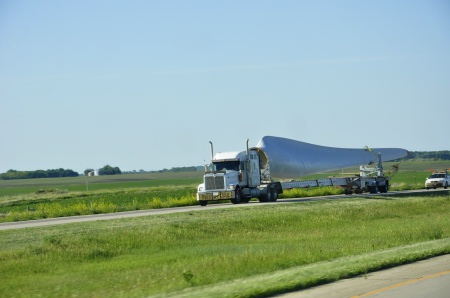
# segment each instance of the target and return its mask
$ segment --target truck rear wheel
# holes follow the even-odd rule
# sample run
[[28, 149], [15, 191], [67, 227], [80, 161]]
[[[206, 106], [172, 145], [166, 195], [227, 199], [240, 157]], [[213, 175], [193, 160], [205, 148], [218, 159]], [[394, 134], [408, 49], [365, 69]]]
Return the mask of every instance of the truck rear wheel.
[[207, 201], [200, 201], [200, 205], [202, 206], [206, 206], [207, 205]]
[[272, 187], [272, 189], [271, 189], [273, 194], [272, 195], [272, 201], [275, 202], [277, 201], [278, 197], [278, 191], [276, 187]]
[[266, 202], [271, 202], [273, 199], [273, 195], [272, 188], [270, 187], [268, 187], [266, 193]]

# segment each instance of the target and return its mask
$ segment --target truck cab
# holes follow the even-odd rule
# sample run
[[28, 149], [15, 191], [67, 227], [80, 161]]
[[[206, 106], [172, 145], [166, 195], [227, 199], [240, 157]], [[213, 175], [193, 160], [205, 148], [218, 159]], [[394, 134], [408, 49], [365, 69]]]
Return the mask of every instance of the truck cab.
[[197, 193], [197, 199], [203, 207], [208, 201], [229, 199], [233, 202], [239, 203], [242, 197], [241, 192], [241, 188], [247, 186], [248, 177], [247, 166], [247, 155], [245, 151], [240, 152], [228, 152], [222, 153], [220, 152], [214, 155], [210, 164], [205, 167], [204, 182], [198, 186]]
[[282, 192], [280, 183], [271, 181], [268, 161], [261, 150], [254, 148], [249, 149], [247, 139], [247, 150], [238, 152], [219, 152], [214, 155], [211, 142], [211, 150], [212, 156], [211, 163], [205, 167], [204, 182], [197, 187], [197, 200], [201, 206], [206, 206], [208, 201], [229, 200], [235, 204], [244, 203], [248, 203], [251, 198], [258, 198], [261, 202], [276, 201], [278, 194]]

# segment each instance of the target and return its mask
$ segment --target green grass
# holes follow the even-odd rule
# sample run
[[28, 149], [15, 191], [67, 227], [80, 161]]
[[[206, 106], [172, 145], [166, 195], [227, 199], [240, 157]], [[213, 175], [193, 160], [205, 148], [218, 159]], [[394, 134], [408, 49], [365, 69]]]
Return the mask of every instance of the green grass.
[[137, 297], [160, 296], [211, 297], [264, 297], [289, 290], [298, 289], [420, 259], [450, 252], [450, 198], [447, 192], [441, 196], [414, 198], [390, 198], [365, 199], [353, 197], [348, 199], [286, 204], [258, 205], [252, 207], [211, 210], [204, 208], [188, 213], [143, 217], [15, 230], [0, 231], [0, 297], [65, 297], [69, 296], [88, 297]]

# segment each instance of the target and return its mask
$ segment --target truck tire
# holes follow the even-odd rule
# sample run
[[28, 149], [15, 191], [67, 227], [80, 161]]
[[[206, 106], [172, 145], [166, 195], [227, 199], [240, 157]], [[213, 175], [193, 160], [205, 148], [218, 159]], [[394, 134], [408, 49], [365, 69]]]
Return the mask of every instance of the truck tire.
[[379, 186], [378, 188], [380, 193], [387, 193], [387, 185], [382, 185], [384, 186]]
[[200, 201], [200, 205], [202, 206], [206, 206], [207, 205], [207, 201]]
[[260, 202], [271, 202], [273, 198], [273, 192], [270, 190], [273, 189], [269, 186], [267, 186], [265, 190], [265, 193], [260, 195], [258, 198]]
[[276, 186], [272, 187], [272, 194], [273, 192], [272, 197], [272, 201], [275, 202], [277, 201], [278, 197], [278, 191], [276, 187], [274, 187]]
[[445, 182], [444, 187], [444, 189], [447, 189], [448, 188], [448, 184], [449, 183]]
[[232, 198], [231, 201], [233, 204], [237, 204], [241, 203], [242, 195], [241, 190], [238, 186], [235, 191], [235, 198]]
[[267, 189], [266, 196], [266, 202], [271, 202], [273, 199], [273, 194], [272, 187], [268, 187]]
[[368, 185], [368, 190], [370, 194], [375, 194], [379, 191], [378, 190], [376, 185], [371, 186], [373, 185], [369, 186]]

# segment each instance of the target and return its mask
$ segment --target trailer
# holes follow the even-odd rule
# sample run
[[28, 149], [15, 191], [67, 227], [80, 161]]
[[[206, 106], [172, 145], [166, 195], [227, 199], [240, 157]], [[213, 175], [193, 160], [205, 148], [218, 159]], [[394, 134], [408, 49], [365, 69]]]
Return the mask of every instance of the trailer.
[[[230, 200], [233, 204], [248, 203], [252, 198], [256, 198], [261, 202], [275, 202], [283, 191], [288, 189], [327, 186], [343, 187], [345, 194], [361, 193], [365, 192], [374, 193], [384, 193], [388, 191], [390, 177], [384, 175], [382, 161], [397, 159], [407, 156], [408, 152], [404, 149], [390, 148], [371, 149], [367, 147], [363, 149], [346, 149], [320, 146], [278, 137], [267, 136], [262, 138], [255, 147], [249, 148], [247, 138], [245, 151], [227, 152], [214, 154], [213, 143], [210, 141], [211, 153], [211, 163], [205, 166], [205, 172], [202, 183], [197, 188], [197, 199], [200, 205], [206, 206], [209, 201]], [[292, 178], [354, 166], [361, 163], [366, 164], [360, 166], [360, 173], [356, 176], [294, 181]], [[290, 178], [289, 181], [282, 181], [281, 178]], [[376, 163], [375, 167], [368, 166]]]

